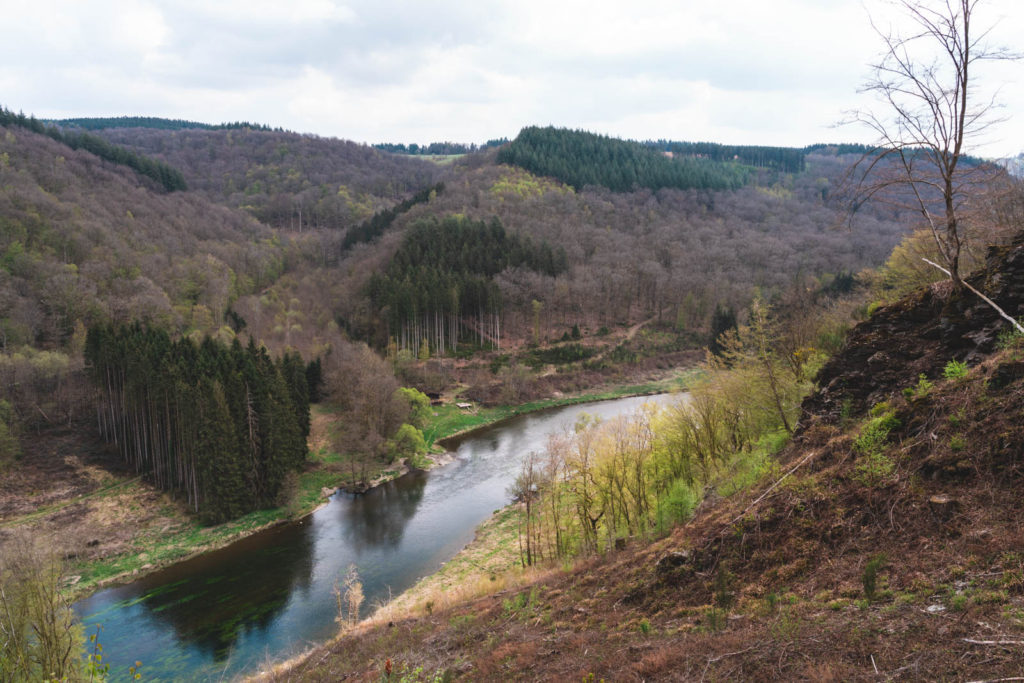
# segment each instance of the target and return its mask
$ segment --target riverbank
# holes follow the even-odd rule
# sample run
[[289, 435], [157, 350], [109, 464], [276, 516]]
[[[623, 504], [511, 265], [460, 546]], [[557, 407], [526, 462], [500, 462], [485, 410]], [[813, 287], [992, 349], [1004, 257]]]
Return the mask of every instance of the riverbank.
[[[11, 490], [0, 518], [0, 549], [18, 533], [53, 539], [53, 549], [68, 561], [67, 597], [74, 601], [98, 589], [133, 581], [144, 575], [219, 548], [273, 526], [301, 519], [325, 503], [328, 496], [339, 488], [354, 487], [358, 482], [345, 457], [329, 449], [328, 429], [336, 416], [326, 406], [313, 406], [309, 462], [290, 485], [289, 501], [281, 507], [254, 512], [228, 523], [210, 527], [202, 526], [179, 500], [156, 490], [120, 465], [110, 450], [93, 438], [84, 439], [74, 429], [41, 436], [31, 469], [40, 475], [33, 480], [25, 476], [6, 482]], [[432, 449], [430, 468], [448, 463], [441, 445], [447, 440], [514, 416], [564, 405], [663, 392], [683, 388], [693, 371], [676, 371], [658, 380], [640, 384], [607, 387], [586, 393], [553, 397], [516, 406], [462, 409], [452, 404], [436, 407], [424, 433]], [[365, 475], [369, 485], [359, 486], [361, 490], [387, 482], [409, 471], [402, 462], [381, 466]], [[59, 471], [50, 465], [60, 463]]]

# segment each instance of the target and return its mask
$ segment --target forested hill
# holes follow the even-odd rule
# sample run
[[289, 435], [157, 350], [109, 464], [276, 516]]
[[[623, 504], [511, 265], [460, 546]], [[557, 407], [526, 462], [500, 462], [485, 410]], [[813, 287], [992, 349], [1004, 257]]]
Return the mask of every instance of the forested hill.
[[388, 154], [367, 145], [337, 139], [247, 127], [227, 126], [219, 129], [135, 127], [102, 128], [95, 133], [109, 141], [166, 162], [183, 173], [190, 187], [213, 201], [244, 210], [272, 227], [294, 230], [325, 229], [335, 230], [352, 227], [439, 180], [442, 172], [437, 165], [414, 156]]
[[272, 283], [284, 269], [287, 243], [272, 239], [272, 231], [244, 213], [214, 204], [192, 192], [159, 193], [152, 190], [126, 167], [109, 164], [84, 149], [75, 150], [50, 137], [16, 125], [0, 128], [0, 348], [6, 351], [28, 346], [50, 349], [74, 349], [85, 327], [99, 320], [127, 322], [146, 318], [170, 329], [216, 333], [220, 327], [224, 310], [235, 297], [263, 289]]
[[170, 192], [187, 189], [187, 185], [181, 172], [167, 164], [130, 150], [122, 146], [111, 144], [102, 138], [86, 133], [71, 131], [63, 131], [55, 125], [47, 125], [33, 117], [15, 113], [5, 108], [0, 108], [0, 126], [18, 126], [49, 137], [74, 149], [83, 149], [107, 161], [133, 169], [141, 176], [151, 179], [166, 191]]
[[[236, 122], [217, 124], [211, 124], [187, 120], [137, 116], [122, 116], [120, 117], [88, 117], [48, 120], [44, 121], [64, 128], [78, 128], [86, 130], [100, 130], [112, 128], [147, 128], [163, 130], [181, 130], [190, 129], [213, 130], [238, 129], [271, 130], [269, 126], [247, 122]], [[280, 133], [283, 129], [278, 128]]]
[[498, 154], [498, 162], [517, 166], [538, 175], [553, 177], [579, 190], [587, 186], [600, 186], [616, 191], [630, 191], [642, 188], [656, 190], [665, 188], [684, 189], [727, 190], [740, 188], [749, 178], [748, 170], [737, 164], [693, 157], [672, 158], [644, 144], [586, 132], [550, 127], [527, 127], [508, 145], [501, 148]]
[[[788, 290], [806, 291], [840, 272], [850, 273], [883, 261], [904, 233], [906, 225], [890, 213], [866, 209], [856, 230], [842, 229], [842, 209], [831, 204], [831, 193], [850, 161], [838, 156], [808, 155], [806, 171], [794, 175], [773, 169], [751, 170], [751, 182], [737, 190], [638, 190], [620, 193], [592, 185], [582, 191], [512, 166], [493, 163], [489, 155], [474, 155], [455, 165], [442, 193], [396, 217], [366, 245], [345, 253], [340, 265], [344, 276], [331, 282], [338, 316], [352, 332], [370, 338], [372, 310], [360, 300], [372, 268], [383, 271], [408, 230], [423, 218], [454, 216], [488, 222], [497, 217], [506, 231], [565, 250], [567, 270], [556, 275], [526, 268], [508, 268], [493, 276], [502, 294], [503, 338], [532, 335], [534, 301], [541, 305], [538, 319], [543, 340], [546, 327], [557, 337], [575, 324], [595, 330], [621, 322], [654, 318], [674, 324], [682, 333], [704, 334], [717, 304], [745, 309], [757, 288], [770, 297]], [[388, 336], [381, 334], [376, 343], [385, 343]]]

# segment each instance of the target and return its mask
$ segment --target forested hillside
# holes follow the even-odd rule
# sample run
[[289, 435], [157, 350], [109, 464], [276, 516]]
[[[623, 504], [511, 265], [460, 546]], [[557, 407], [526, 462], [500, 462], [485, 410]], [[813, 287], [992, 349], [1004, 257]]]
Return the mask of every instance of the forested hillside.
[[[1, 342], [11, 349], [27, 346], [71, 354], [80, 349], [85, 327], [97, 321], [149, 320], [172, 331], [221, 336], [250, 335], [277, 352], [295, 348], [308, 360], [335, 344], [339, 329], [384, 349], [391, 337], [418, 356], [424, 335], [434, 337], [425, 352], [467, 352], [476, 346], [514, 348], [526, 342], [543, 345], [578, 327], [585, 352], [607, 331], [652, 319], [676, 338], [663, 348], [691, 348], [705, 343], [716, 307], [743, 313], [757, 291], [767, 298], [796, 295], [828, 284], [835, 276], [881, 263], [904, 233], [902, 218], [890, 210], [863, 211], [856, 230], [845, 229], [831, 195], [851, 159], [837, 154], [807, 154], [804, 172], [743, 166], [746, 183], [737, 189], [633, 189], [621, 192], [588, 184], [583, 190], [502, 163], [494, 150], [470, 154], [443, 170], [431, 163], [346, 142], [250, 128], [203, 129], [108, 128], [102, 134], [183, 169], [191, 191], [164, 195], [147, 188], [131, 171], [12, 124], [3, 131], [2, 263]], [[573, 150], [581, 168], [599, 168], [610, 150], [626, 150], [622, 159], [678, 163], [642, 145], [551, 129], [531, 129], [554, 149]], [[501, 224], [496, 251], [471, 255], [474, 239], [463, 235], [454, 243], [424, 227], [490, 225]], [[704, 159], [693, 162], [715, 170], [741, 167]], [[403, 322], [416, 319], [418, 333], [402, 335]], [[437, 315], [427, 335], [423, 316]]]
[[456, 351], [459, 340], [467, 335], [494, 348], [500, 347], [500, 318], [503, 309], [501, 295], [493, 277], [508, 269], [520, 269], [555, 277], [568, 270], [564, 249], [554, 249], [546, 242], [535, 245], [530, 238], [507, 233], [496, 218], [487, 223], [452, 216], [439, 221], [436, 216], [413, 223], [383, 274], [373, 273], [368, 284], [368, 293], [375, 308], [388, 312], [388, 338], [394, 338], [399, 348], [417, 351], [426, 343], [425, 351]]
[[[469, 395], [485, 401], [514, 400], [584, 387], [613, 375], [621, 381], [646, 361], [672, 364], [708, 343], [714, 317], [744, 321], [754, 297], [794, 303], [883, 261], [905, 230], [899, 214], [864, 211], [856, 230], [844, 229], [831, 195], [850, 159], [836, 154], [808, 154], [802, 173], [696, 159], [697, 167], [741, 173], [743, 186], [614, 190], [584, 182], [582, 189], [499, 162], [500, 151], [474, 152], [445, 167], [341, 141], [249, 128], [103, 128], [104, 139], [182, 169], [190, 190], [168, 193], [129, 168], [12, 123], [0, 130], [0, 367], [12, 421], [26, 429], [71, 422], [88, 414], [93, 396], [81, 373], [87, 329], [142, 321], [176, 339], [254, 342], [275, 357], [297, 353], [305, 364], [322, 358], [327, 395], [345, 424], [331, 437], [341, 451], [388, 462], [409, 408], [394, 397], [400, 382], [437, 392], [459, 383]], [[638, 144], [546, 130], [554, 149], [573, 149], [582, 168], [600, 168], [612, 150], [615, 159], [678, 163]], [[220, 380], [228, 407], [232, 390], [224, 377], [193, 382], [191, 392]], [[201, 487], [193, 481], [183, 495], [199, 501]], [[422, 362], [436, 356], [459, 357], [457, 364]], [[351, 342], [371, 343], [378, 355]], [[208, 512], [217, 519], [238, 510]]]
[[46, 125], [35, 118], [19, 114], [0, 108], [0, 126], [16, 125], [37, 133], [43, 134], [74, 149], [83, 149], [105, 160], [131, 168], [141, 176], [151, 179], [166, 191], [170, 192], [188, 189], [187, 185], [181, 172], [167, 164], [130, 150], [120, 145], [112, 144], [100, 137], [78, 131], [63, 131], [55, 125]]
[[411, 156], [387, 154], [369, 146], [342, 140], [258, 128], [232, 126], [222, 129], [104, 128], [95, 132], [108, 140], [151, 156], [180, 169], [190, 186], [210, 200], [244, 210], [271, 227], [300, 231], [315, 229], [337, 230], [353, 226], [419, 190], [438, 181], [441, 171], [435, 164]]
[[621, 192], [645, 188], [656, 190], [664, 188], [720, 190], [735, 189], [742, 186], [748, 178], [747, 170], [738, 165], [692, 157], [672, 158], [640, 143], [585, 132], [553, 128], [527, 127], [509, 144], [498, 151], [498, 162], [518, 166], [537, 175], [551, 176], [579, 190], [587, 186], [598, 186]]
[[350, 330], [376, 329], [366, 318], [372, 313], [359, 298], [372, 269], [383, 269], [390, 254], [399, 248], [401, 234], [422, 217], [457, 215], [485, 222], [497, 217], [508, 234], [520, 234], [565, 250], [568, 269], [557, 276], [522, 268], [509, 268], [495, 275], [503, 299], [503, 327], [509, 339], [526, 339], [539, 324], [541, 340], [559, 336], [576, 323], [594, 332], [603, 326], [655, 318], [682, 332], [706, 332], [716, 304], [743, 311], [758, 287], [769, 296], [821, 286], [839, 273], [851, 273], [882, 262], [903, 234], [904, 226], [891, 211], [864, 212], [855, 231], [843, 227], [841, 207], [832, 204], [830, 194], [847, 166], [849, 158], [809, 154], [805, 173], [792, 174], [769, 170], [756, 171], [750, 185], [731, 191], [661, 189], [620, 192], [594, 188], [579, 192], [564, 184], [494, 162], [486, 155], [469, 157], [453, 168], [443, 193], [399, 216], [378, 239], [345, 257], [335, 277], [337, 314]]
[[3, 284], [0, 343], [5, 349], [24, 345], [63, 346], [79, 324], [88, 324], [101, 318], [119, 321], [150, 319], [170, 327], [214, 332], [231, 298], [267, 287], [283, 271], [286, 247], [269, 229], [240, 212], [218, 206], [192, 193], [159, 194], [144, 187], [131, 171], [22, 128], [11, 126], [0, 131], [0, 277]]

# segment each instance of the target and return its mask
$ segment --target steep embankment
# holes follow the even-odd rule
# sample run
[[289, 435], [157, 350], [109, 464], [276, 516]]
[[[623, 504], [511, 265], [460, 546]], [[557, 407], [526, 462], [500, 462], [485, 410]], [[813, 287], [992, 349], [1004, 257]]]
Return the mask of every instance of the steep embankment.
[[[781, 454], [778, 471], [753, 490], [702, 508], [695, 520], [654, 544], [634, 547], [548, 575], [533, 586], [511, 589], [442, 611], [429, 609], [408, 619], [360, 629], [269, 678], [280, 680], [375, 680], [386, 672], [446, 672], [475, 679], [609, 680], [990, 680], [1020, 674], [1024, 663], [1024, 513], [1018, 502], [1024, 467], [1024, 339], [1005, 336], [972, 294], [957, 295], [937, 287], [882, 310], [852, 332], [848, 345], [822, 372], [823, 390], [807, 401], [802, 432]], [[974, 280], [1013, 316], [1024, 314], [1024, 240], [990, 254], [989, 268]], [[947, 366], [948, 360], [966, 358], [972, 367]]]

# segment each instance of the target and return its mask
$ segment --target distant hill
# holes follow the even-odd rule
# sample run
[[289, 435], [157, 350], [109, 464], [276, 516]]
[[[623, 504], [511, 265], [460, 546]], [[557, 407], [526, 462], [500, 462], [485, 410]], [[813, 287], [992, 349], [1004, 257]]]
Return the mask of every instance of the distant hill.
[[1024, 151], [1016, 156], [1002, 159], [997, 162], [1005, 168], [1006, 168], [1009, 173], [1015, 177], [1020, 178], [1024, 177]]
[[[89, 132], [106, 143], [181, 170], [190, 190], [175, 198], [163, 198], [83, 150], [76, 154], [56, 141], [15, 126], [8, 128], [4, 219], [10, 227], [0, 244], [0, 258], [10, 279], [2, 288], [11, 303], [0, 316], [8, 327], [8, 342], [66, 346], [77, 321], [154, 317], [179, 330], [219, 331], [227, 321], [277, 350], [314, 351], [333, 325], [384, 349], [405, 314], [395, 310], [396, 302], [417, 301], [410, 293], [439, 300], [439, 282], [455, 283], [462, 298], [464, 274], [418, 268], [388, 270], [413, 226], [429, 224], [501, 225], [497, 245], [534, 245], [557, 258], [558, 268], [529, 266], [536, 258], [485, 256], [503, 268], [481, 271], [467, 245], [450, 244], [444, 258], [469, 259], [476, 290], [463, 303], [482, 300], [503, 345], [557, 340], [576, 325], [586, 336], [652, 319], [673, 332], [672, 348], [704, 344], [713, 311], [721, 305], [742, 314], [757, 290], [769, 298], [816, 288], [835, 276], [882, 263], [905, 232], [909, 219], [889, 209], [865, 208], [856, 230], [838, 229], [843, 215], [830, 196], [852, 157], [831, 151], [803, 155], [803, 171], [785, 171], [789, 152], [781, 148], [690, 147], [692, 153], [762, 155], [763, 166], [703, 158], [672, 158], [644, 144], [555, 129], [526, 129], [508, 146], [469, 153], [447, 166], [346, 141], [247, 127], [195, 128], [111, 127]], [[692, 169], [700, 172], [678, 187], [628, 187], [586, 181], [587, 174], [633, 174], [636, 179], [681, 178]], [[575, 185], [505, 162], [509, 150], [580, 173]], [[85, 303], [66, 314], [45, 298], [57, 288], [51, 274], [72, 265], [78, 270], [64, 291]], [[374, 296], [370, 286], [373, 275], [388, 272], [398, 296]], [[463, 320], [464, 341], [484, 340], [483, 330]]]
[[411, 156], [387, 154], [369, 146], [342, 140], [234, 125], [220, 128], [103, 128], [96, 131], [102, 138], [165, 162], [180, 170], [191, 187], [213, 201], [242, 209], [270, 226], [298, 231], [318, 228], [341, 229], [350, 227], [439, 180], [443, 172], [433, 163]]

